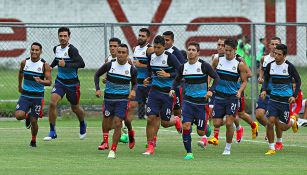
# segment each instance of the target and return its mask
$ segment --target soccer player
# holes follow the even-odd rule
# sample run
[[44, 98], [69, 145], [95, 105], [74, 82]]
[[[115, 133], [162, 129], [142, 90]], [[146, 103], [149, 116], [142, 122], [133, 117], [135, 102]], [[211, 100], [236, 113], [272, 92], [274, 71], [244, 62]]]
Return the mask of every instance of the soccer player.
[[[274, 138], [274, 126], [281, 131], [285, 131], [292, 127], [293, 132], [297, 132], [298, 130], [297, 120], [295, 116], [289, 116], [290, 110], [290, 104], [295, 102], [295, 98], [297, 97], [301, 84], [301, 80], [299, 75], [296, 69], [293, 64], [286, 60], [287, 52], [287, 46], [283, 44], [278, 44], [274, 50], [274, 54], [275, 60], [267, 65], [264, 75], [264, 82], [261, 94], [261, 98], [264, 100], [266, 96], [266, 92], [268, 88], [269, 83], [272, 85], [270, 90], [271, 90], [267, 113], [268, 120], [266, 130], [267, 135], [269, 143], [269, 150], [264, 154], [268, 155], [272, 155], [276, 153], [275, 149]], [[296, 85], [295, 91], [293, 93], [292, 84], [292, 79], [294, 78]]]
[[[204, 136], [206, 131], [208, 117], [205, 108], [207, 104], [207, 100], [211, 97], [215, 88], [219, 78], [216, 72], [212, 69], [211, 65], [199, 59], [200, 47], [198, 43], [193, 42], [188, 44], [188, 62], [180, 66], [177, 76], [173, 82], [172, 89], [169, 94], [174, 97], [175, 90], [180, 83], [184, 77], [184, 84], [183, 82], [185, 88], [183, 100], [182, 117], [183, 115], [182, 124], [182, 131], [183, 143], [186, 150], [187, 154], [184, 159], [188, 160], [194, 158], [192, 151], [191, 144], [191, 133], [192, 129], [191, 125], [195, 122], [197, 126], [197, 132], [199, 136]], [[208, 90], [208, 76], [214, 79], [213, 85]]]
[[54, 47], [53, 51], [55, 55], [55, 58], [50, 66], [53, 68], [58, 65], [58, 73], [55, 82], [53, 90], [52, 88], [51, 97], [48, 114], [49, 112], [50, 131], [48, 136], [44, 138], [45, 141], [49, 141], [53, 139], [57, 138], [56, 127], [56, 117], [57, 119], [56, 109], [59, 101], [63, 98], [65, 94], [68, 101], [70, 102], [72, 111], [75, 113], [79, 120], [80, 126], [80, 139], [85, 139], [86, 135], [86, 124], [84, 118], [85, 112], [80, 106], [79, 102], [80, 98], [80, 84], [77, 73], [79, 68], [84, 68], [85, 64], [77, 49], [73, 45], [69, 43], [70, 35], [71, 33], [69, 28], [65, 27], [58, 28], [58, 37], [60, 44]]
[[[213, 60], [212, 66], [217, 72], [220, 78], [220, 80], [215, 90], [215, 102], [212, 115], [214, 127], [218, 128], [223, 125], [223, 119], [226, 114], [226, 146], [223, 155], [230, 155], [231, 146], [233, 135], [233, 123], [236, 116], [237, 109], [238, 105], [238, 100], [245, 88], [247, 83], [247, 71], [246, 66], [241, 60], [236, 58], [235, 52], [237, 45], [237, 40], [229, 38], [224, 41], [225, 47], [225, 56]], [[237, 84], [240, 77], [241, 81], [240, 89], [237, 88]]]
[[154, 138], [155, 133], [157, 133], [159, 122], [156, 118], [159, 117], [161, 118], [161, 125], [164, 127], [170, 127], [175, 125], [178, 132], [181, 132], [181, 122], [179, 116], [171, 117], [172, 112], [173, 100], [169, 95], [170, 90], [172, 85], [172, 82], [176, 75], [176, 71], [178, 71], [180, 64], [176, 57], [168, 52], [165, 51], [165, 39], [159, 35], [154, 38], [154, 53], [149, 56], [148, 61], [148, 77], [144, 81], [144, 85], [147, 86], [151, 81], [152, 86], [148, 96], [148, 100], [146, 112], [148, 117], [147, 120], [146, 132], [147, 138], [147, 144], [148, 146], [146, 150], [143, 154], [148, 155], [154, 154], [154, 147], [155, 143]]
[[116, 54], [118, 46], [121, 44], [121, 40], [117, 38], [113, 37], [114, 38], [109, 39], [109, 49], [110, 55], [105, 59], [105, 63], [109, 62], [116, 59]]
[[[122, 122], [126, 116], [128, 108], [128, 99], [133, 99], [135, 96], [135, 92], [137, 81], [137, 72], [134, 66], [128, 63], [128, 58], [129, 52], [127, 44], [120, 44], [117, 50], [117, 59], [112, 61], [105, 64], [100, 68], [96, 71], [94, 78], [96, 89], [96, 96], [101, 97], [102, 93], [99, 86], [99, 77], [107, 72], [106, 85], [104, 95], [104, 107], [103, 111], [104, 115], [104, 119], [103, 122], [106, 123], [106, 128], [107, 132], [114, 128], [113, 139], [111, 149], [108, 155], [108, 158], [116, 158], [116, 153], [117, 145], [121, 136]], [[107, 144], [109, 139], [104, 136], [103, 142]], [[130, 82], [131, 84], [131, 91], [130, 88]]]
[[[170, 53], [171, 53], [176, 56], [176, 57], [180, 63], [180, 64], [184, 64], [185, 62], [184, 58], [181, 51], [176, 47], [174, 45], [174, 33], [171, 31], [167, 31], [163, 33], [163, 36], [165, 40], [165, 50]], [[178, 84], [178, 86], [175, 90], [176, 94], [174, 99], [175, 101], [173, 111], [174, 115], [177, 116], [181, 117], [181, 108], [182, 96], [181, 94], [182, 90], [180, 86], [180, 84]]]
[[50, 86], [52, 82], [51, 77], [51, 69], [48, 63], [43, 59], [40, 56], [42, 52], [42, 44], [35, 42], [32, 43], [30, 53], [31, 57], [27, 58], [21, 62], [20, 67], [18, 79], [18, 90], [21, 94], [18, 102], [16, 108], [15, 116], [17, 120], [22, 120], [26, 119], [26, 124], [27, 128], [31, 127], [31, 131], [32, 137], [30, 144], [31, 147], [36, 147], [36, 138], [38, 131], [38, 126], [37, 121], [40, 116], [41, 118], [43, 114], [44, 96], [44, 86]]

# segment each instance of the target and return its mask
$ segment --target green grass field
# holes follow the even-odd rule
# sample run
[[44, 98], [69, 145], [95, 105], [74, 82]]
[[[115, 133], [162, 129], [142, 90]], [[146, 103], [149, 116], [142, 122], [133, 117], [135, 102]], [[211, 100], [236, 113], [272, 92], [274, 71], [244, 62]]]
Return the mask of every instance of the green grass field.
[[229, 175], [250, 174], [281, 174], [285, 175], [289, 174], [307, 174], [307, 163], [307, 128], [301, 128], [297, 134], [293, 134], [291, 130], [285, 132], [283, 137], [284, 143], [284, 150], [280, 151], [275, 156], [265, 156], [268, 146], [264, 139], [264, 128], [260, 127], [260, 134], [256, 140], [251, 140], [251, 133], [249, 127], [245, 125], [244, 141], [239, 144], [233, 143], [231, 155], [226, 157], [221, 155], [225, 145], [225, 127], [222, 128], [220, 136], [220, 145], [216, 146], [209, 145], [206, 149], [199, 148], [196, 144], [198, 137], [193, 133], [193, 150], [195, 158], [194, 160], [187, 161], [183, 159], [185, 152], [182, 142], [181, 136], [176, 132], [174, 128], [160, 129], [158, 137], [158, 145], [154, 155], [147, 157], [141, 154], [145, 150], [144, 146], [146, 142], [145, 131], [146, 120], [137, 120], [133, 122], [136, 132], [136, 145], [134, 149], [130, 150], [127, 144], [120, 143], [118, 148], [116, 161], [107, 159], [108, 151], [99, 151], [97, 148], [101, 141], [101, 118], [87, 117], [88, 129], [88, 134], [86, 140], [79, 140], [78, 132], [79, 132], [78, 122], [74, 117], [70, 116], [58, 119], [57, 127], [58, 139], [49, 142], [45, 142], [41, 139], [48, 134], [49, 126], [46, 117], [39, 121], [39, 132], [37, 140], [38, 148], [30, 148], [28, 145], [31, 138], [30, 130], [25, 129], [23, 122], [9, 119], [2, 119], [0, 122], [0, 141], [1, 145], [0, 152], [0, 174], [12, 174], [16, 175], [21, 174], [42, 174], [44, 175], [53, 174], [142, 174], [225, 174]]

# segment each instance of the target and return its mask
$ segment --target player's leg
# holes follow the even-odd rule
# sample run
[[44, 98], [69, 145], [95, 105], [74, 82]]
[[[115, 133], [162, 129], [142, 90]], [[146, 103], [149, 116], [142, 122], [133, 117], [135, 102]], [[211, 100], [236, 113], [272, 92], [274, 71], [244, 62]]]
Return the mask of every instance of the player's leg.
[[31, 126], [31, 124], [29, 116], [27, 114], [30, 108], [30, 104], [31, 104], [29, 100], [27, 99], [29, 98], [23, 97], [21, 96], [18, 101], [16, 106], [15, 117], [18, 120], [25, 120], [25, 124], [27, 129], [29, 129]]
[[36, 147], [36, 139], [38, 131], [38, 122], [37, 124], [38, 118], [30, 116], [31, 126], [31, 130], [32, 138], [30, 144], [31, 147]]
[[268, 105], [268, 99], [270, 98], [266, 97], [263, 101], [263, 99], [259, 97], [257, 101], [256, 115], [256, 119], [257, 119], [259, 123], [265, 127], [266, 127], [267, 123], [266, 113]]
[[266, 133], [268, 140], [269, 146], [269, 150], [264, 154], [268, 155], [272, 155], [276, 153], [275, 149], [274, 138], [274, 128], [277, 118], [276, 120], [276, 116], [278, 116], [278, 103], [271, 101], [269, 101], [268, 108], [268, 120], [266, 128]]
[[234, 127], [236, 131], [236, 139], [237, 143], [240, 143], [243, 137], [244, 131], [244, 127], [240, 125], [239, 121], [239, 117], [236, 116], [234, 120]]
[[105, 101], [102, 107], [103, 118], [102, 121], [102, 133], [103, 137], [102, 140], [103, 140], [99, 146], [98, 145], [98, 150], [104, 150], [109, 149], [108, 139], [109, 137], [109, 131], [115, 127], [111, 126], [113, 125], [112, 116], [114, 116], [114, 106], [113, 104], [114, 102]]
[[207, 141], [206, 137], [205, 133], [206, 134], [208, 126], [207, 124], [208, 120], [208, 115], [207, 108], [205, 106], [207, 105], [195, 105], [194, 108], [196, 110], [193, 110], [194, 114], [194, 116], [197, 116], [196, 124], [197, 126], [197, 131], [198, 135], [203, 137], [201, 141], [198, 142], [198, 146], [205, 148], [206, 146], [206, 141]]
[[43, 114], [44, 99], [33, 99], [32, 102], [31, 108], [31, 112], [29, 114], [30, 119], [31, 123], [31, 130], [32, 138], [30, 144], [31, 147], [36, 147], [36, 139], [38, 131], [38, 122], [37, 124], [38, 118], [41, 118]]
[[191, 126], [194, 121], [194, 116], [193, 118], [194, 112], [194, 107], [191, 103], [184, 101], [183, 100], [182, 107], [183, 105], [182, 118], [182, 134], [183, 144], [187, 154], [186, 155], [184, 159], [189, 160], [189, 159], [193, 159], [194, 157], [192, 153], [192, 148], [191, 143], [192, 139], [191, 136], [192, 128]]
[[217, 145], [219, 144], [218, 140], [220, 127], [222, 126], [224, 122], [223, 119], [226, 113], [225, 102], [225, 101], [217, 99], [215, 99], [214, 105], [212, 113], [212, 117], [214, 129], [214, 137], [210, 138], [208, 141], [209, 144]]
[[122, 121], [121, 117], [116, 116], [112, 117], [112, 118], [114, 129], [112, 140], [112, 144], [111, 149], [108, 155], [108, 158], [116, 158], [116, 152], [118, 143], [121, 136]]
[[181, 123], [181, 121], [179, 117], [177, 116], [172, 116], [173, 99], [166, 94], [160, 94], [161, 99], [160, 103], [162, 103], [162, 106], [160, 112], [161, 121], [161, 125], [165, 128], [172, 127], [170, 126], [175, 126], [175, 127], [179, 134], [180, 133], [181, 133], [182, 128]]
[[252, 139], [256, 139], [256, 138], [258, 135], [258, 123], [254, 121], [253, 120], [251, 116], [245, 112], [245, 110], [242, 111], [238, 113], [238, 114], [241, 119], [242, 119], [251, 126], [252, 135]]
[[281, 150], [283, 149], [282, 138], [282, 131], [279, 126], [279, 122], [277, 121], [275, 124], [276, 141], [275, 146], [275, 150]]
[[174, 100], [174, 107], [173, 112], [174, 116], [176, 116], [181, 117], [181, 113], [182, 107], [181, 109], [182, 95], [182, 91], [181, 87], [179, 87], [175, 89], [175, 94], [176, 94], [174, 98], [175, 102]]

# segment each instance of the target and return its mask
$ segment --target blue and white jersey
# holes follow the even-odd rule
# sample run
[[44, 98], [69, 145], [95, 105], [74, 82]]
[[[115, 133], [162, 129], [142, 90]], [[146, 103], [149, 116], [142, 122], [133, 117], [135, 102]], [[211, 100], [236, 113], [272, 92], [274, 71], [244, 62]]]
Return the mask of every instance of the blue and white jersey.
[[210, 90], [213, 91], [218, 81], [215, 80], [219, 79], [219, 78], [216, 72], [212, 69], [211, 65], [199, 59], [196, 63], [192, 64], [188, 62], [180, 66], [178, 73], [174, 82], [173, 81], [172, 89], [174, 90], [176, 87], [176, 85], [180, 84], [181, 79], [184, 79], [183, 88], [185, 89], [183, 90], [184, 94], [183, 99], [186, 101], [198, 104], [206, 104], [207, 102], [205, 98], [206, 93], [207, 95], [208, 87], [208, 75], [214, 79], [214, 82]]
[[[140, 63], [145, 64], [147, 65], [148, 61], [147, 52], [148, 47], [150, 47], [150, 45], [148, 44], [143, 47], [140, 47], [140, 45], [136, 46], [134, 50], [133, 57], [134, 60], [138, 60]], [[147, 77], [148, 71], [146, 67], [136, 67], [137, 69], [137, 78], [138, 86], [144, 86], [143, 83], [144, 79]]]
[[[275, 61], [275, 58], [270, 56], [270, 54], [269, 54], [265, 56], [264, 57], [264, 58], [262, 66], [262, 69], [265, 73], [267, 65], [272, 62]], [[270, 95], [272, 87], [272, 84], [269, 82], [267, 90], [267, 95]], [[263, 84], [262, 83], [262, 87], [261, 89], [263, 88]]]
[[216, 98], [222, 98], [235, 97], [236, 94], [238, 90], [238, 81], [240, 77], [239, 65], [241, 61], [240, 59], [236, 58], [235, 58], [231, 60], [227, 60], [225, 56], [221, 57], [219, 57], [219, 61], [217, 67], [216, 66], [216, 71], [220, 78], [220, 80], [217, 86], [215, 91], [216, 93]]
[[164, 51], [166, 51], [176, 56], [177, 60], [181, 63], [179, 64], [184, 64], [185, 62], [184, 58], [180, 50], [174, 46], [173, 46], [168, 49]]
[[112, 55], [110, 55], [105, 59], [105, 63], [110, 62], [117, 59], [117, 57], [113, 58]]
[[130, 82], [133, 87], [136, 85], [136, 77], [137, 75], [136, 68], [127, 62], [127, 63], [123, 65], [119, 64], [116, 60], [113, 60], [113, 61], [106, 63], [96, 72], [95, 76], [95, 80], [96, 90], [100, 90], [99, 83], [99, 77], [105, 73], [107, 73], [106, 80], [106, 84], [104, 94], [104, 99], [107, 100], [128, 100], [128, 98], [130, 91]]
[[[300, 86], [301, 82], [300, 77], [294, 66], [290, 62], [286, 60], [285, 62], [279, 65], [274, 61], [268, 64], [267, 67], [265, 74], [265, 79], [264, 86], [263, 90], [267, 90], [268, 86], [268, 82], [271, 82], [272, 86], [270, 98], [272, 100], [280, 102], [288, 103], [289, 98], [292, 96], [296, 97], [300, 88]], [[293, 92], [292, 85], [292, 79], [294, 78], [296, 82], [296, 88], [295, 92]]]
[[[180, 63], [174, 55], [168, 52], [163, 52], [162, 54], [158, 56], [154, 53], [150, 55], [149, 59], [148, 70], [151, 72], [148, 74], [152, 73], [151, 78], [152, 76], [152, 88], [159, 90], [159, 91], [168, 93], [170, 90], [172, 86], [172, 82], [176, 75], [176, 70], [179, 70]], [[157, 71], [161, 71], [159, 70], [163, 70], [166, 72], [171, 74], [171, 76], [167, 78], [158, 77], [157, 72]]]
[[25, 64], [23, 71], [23, 77], [24, 77], [21, 96], [27, 97], [30, 98], [43, 98], [44, 96], [44, 85], [36, 82], [34, 78], [35, 77], [40, 77], [40, 79], [44, 80], [44, 68], [45, 60], [41, 59], [36, 62], [34, 62], [29, 58], [27, 58]]
[[61, 46], [59, 45], [54, 47], [53, 52], [54, 50], [55, 58], [51, 65], [52, 68], [58, 65], [59, 61], [63, 58], [65, 62], [65, 67], [62, 67], [58, 66], [58, 72], [57, 76], [56, 81], [66, 86], [75, 86], [81, 84], [79, 83], [78, 74], [78, 68], [84, 68], [85, 65], [83, 60], [78, 51], [73, 45], [69, 44], [65, 48], [61, 48]]

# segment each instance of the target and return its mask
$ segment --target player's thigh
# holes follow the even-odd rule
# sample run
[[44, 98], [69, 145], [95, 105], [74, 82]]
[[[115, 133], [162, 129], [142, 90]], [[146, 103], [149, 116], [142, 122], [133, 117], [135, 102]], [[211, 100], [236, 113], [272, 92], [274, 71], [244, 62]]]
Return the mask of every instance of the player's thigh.
[[161, 101], [160, 93], [159, 92], [155, 90], [152, 90], [149, 92], [147, 106], [146, 111], [146, 115], [148, 116], [152, 115], [157, 116], [159, 116], [160, 111], [162, 106]]
[[160, 102], [162, 105], [161, 109], [160, 110], [160, 114], [161, 120], [165, 121], [169, 121], [171, 117], [171, 115], [173, 111], [173, 98], [171, 97], [167, 94], [161, 94]]
[[31, 117], [40, 118], [42, 118], [43, 112], [44, 103], [44, 99], [43, 98], [41, 99], [33, 99], [32, 102], [31, 106], [30, 109], [31, 107], [31, 112], [29, 113]]
[[79, 104], [81, 92], [80, 91], [80, 85], [75, 85], [77, 86], [67, 87], [66, 87], [65, 91], [67, 100], [69, 101], [71, 105], [77, 105]]

